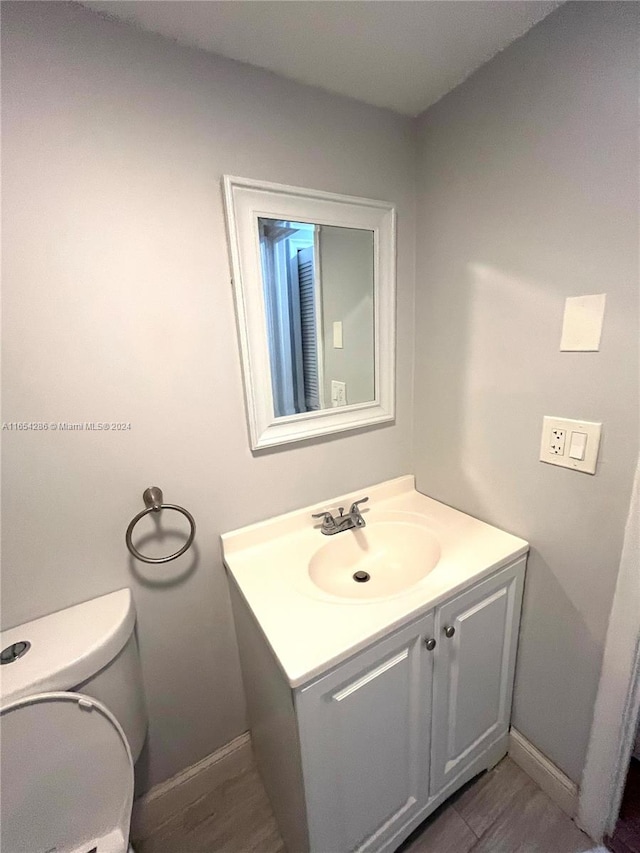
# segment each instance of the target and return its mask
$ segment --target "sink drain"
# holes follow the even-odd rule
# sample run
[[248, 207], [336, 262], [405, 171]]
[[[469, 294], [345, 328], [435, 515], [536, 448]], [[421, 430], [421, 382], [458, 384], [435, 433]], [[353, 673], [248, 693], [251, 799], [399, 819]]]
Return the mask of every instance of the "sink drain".
[[360, 570], [353, 574], [353, 578], [356, 582], [361, 583], [366, 582], [370, 580], [370, 574], [365, 571]]

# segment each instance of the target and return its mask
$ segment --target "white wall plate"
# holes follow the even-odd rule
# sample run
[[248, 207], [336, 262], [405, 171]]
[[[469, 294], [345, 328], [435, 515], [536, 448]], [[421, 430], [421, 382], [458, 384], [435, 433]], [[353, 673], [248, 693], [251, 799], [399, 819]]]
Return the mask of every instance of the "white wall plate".
[[602, 331], [606, 298], [606, 294], [598, 294], [566, 298], [560, 351], [599, 351]]
[[540, 452], [540, 460], [547, 463], [591, 474], [595, 474], [601, 434], [602, 424], [593, 422], [544, 416]]

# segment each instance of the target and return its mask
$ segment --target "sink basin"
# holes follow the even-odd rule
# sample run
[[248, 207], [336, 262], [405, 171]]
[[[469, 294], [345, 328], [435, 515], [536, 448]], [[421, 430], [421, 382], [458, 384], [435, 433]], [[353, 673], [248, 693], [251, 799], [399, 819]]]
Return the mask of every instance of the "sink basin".
[[[233, 597], [242, 609], [246, 605], [269, 644], [291, 688], [299, 688], [388, 633], [442, 603], [447, 598], [527, 552], [527, 543], [415, 491], [414, 477], [408, 475], [329, 499], [222, 535], [222, 545]], [[370, 501], [361, 508], [366, 527], [329, 536], [321, 535], [321, 521], [312, 515], [341, 506], [348, 507], [366, 494]], [[368, 572], [369, 579], [358, 583], [352, 576], [359, 571]]]
[[417, 523], [395, 520], [371, 522], [365, 528], [348, 530], [334, 535], [314, 553], [309, 562], [309, 577], [318, 588], [324, 592], [337, 597], [362, 600], [387, 597], [401, 593], [418, 583], [435, 568], [442, 554], [438, 538], [431, 530]]

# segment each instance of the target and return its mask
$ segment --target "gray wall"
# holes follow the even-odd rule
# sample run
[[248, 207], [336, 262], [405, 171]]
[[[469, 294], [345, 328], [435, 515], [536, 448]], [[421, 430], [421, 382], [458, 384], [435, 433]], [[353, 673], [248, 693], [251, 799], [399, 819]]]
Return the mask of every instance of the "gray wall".
[[[555, 12], [429, 110], [421, 119], [417, 248], [415, 402], [415, 465], [419, 490], [529, 539], [531, 546], [514, 706], [514, 725], [576, 782], [580, 781], [638, 447], [638, 3], [569, 3]], [[543, 414], [604, 422], [599, 468], [595, 477], [537, 462]], [[559, 341], [566, 296], [607, 292], [607, 307], [600, 353], [559, 353]]]
[[[374, 257], [373, 232], [322, 225], [319, 237], [322, 298], [324, 387], [325, 407], [331, 407], [331, 380], [345, 381], [347, 403], [352, 404], [370, 401], [375, 398], [374, 371]], [[335, 320], [343, 323], [343, 348], [333, 348], [333, 324]]]
[[[206, 755], [247, 728], [234, 635], [218, 541], [220, 532], [410, 471], [412, 328], [414, 265], [414, 141], [409, 120], [175, 44], [64, 3], [3, 3], [3, 205], [4, 421], [130, 421], [127, 432], [3, 433], [4, 514], [3, 627], [7, 627], [123, 586], [133, 588], [151, 723], [150, 744], [140, 786], [156, 783]], [[387, 200], [399, 206], [397, 424], [253, 456], [249, 451], [220, 187], [223, 172]], [[131, 561], [123, 543], [126, 524], [142, 507], [141, 491], [154, 483], [164, 488], [166, 499], [188, 507], [198, 522], [197, 550], [164, 568]], [[175, 549], [176, 536], [158, 545]]]
[[[227, 589], [217, 539], [219, 532], [415, 469], [420, 490], [532, 540], [515, 706], [516, 726], [577, 781], [582, 767], [637, 449], [637, 190], [636, 3], [566, 4], [432, 108], [418, 124], [420, 141], [414, 457], [411, 453], [412, 421], [415, 141], [410, 121], [171, 43], [68, 4], [3, 3], [3, 420], [131, 422], [126, 432], [3, 433], [4, 516], [2, 608], [4, 628], [128, 584], [134, 590], [152, 736], [140, 785], [158, 782], [239, 734], [246, 724]], [[398, 205], [398, 417], [395, 425], [253, 455], [248, 446], [219, 181], [224, 172], [388, 200]], [[199, 524], [196, 556], [156, 569], [129, 560], [123, 532], [150, 483], [193, 512]], [[596, 477], [544, 465], [536, 460], [543, 414], [603, 420], [605, 432]], [[564, 297], [601, 291], [609, 294], [602, 347], [598, 354], [558, 353]], [[157, 547], [176, 546], [171, 535]]]

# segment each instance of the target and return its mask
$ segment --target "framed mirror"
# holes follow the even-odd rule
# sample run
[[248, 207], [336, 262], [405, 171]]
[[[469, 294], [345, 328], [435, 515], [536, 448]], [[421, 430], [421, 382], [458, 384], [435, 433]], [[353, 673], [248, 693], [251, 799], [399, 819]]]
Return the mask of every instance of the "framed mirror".
[[394, 373], [395, 357], [395, 207], [383, 202], [224, 175], [223, 182], [235, 301], [251, 447], [258, 449], [393, 420], [395, 403]]

